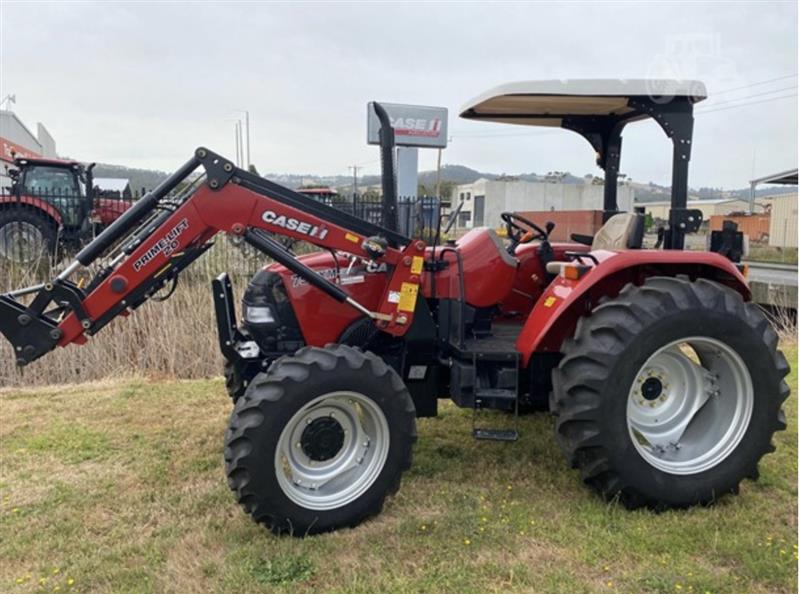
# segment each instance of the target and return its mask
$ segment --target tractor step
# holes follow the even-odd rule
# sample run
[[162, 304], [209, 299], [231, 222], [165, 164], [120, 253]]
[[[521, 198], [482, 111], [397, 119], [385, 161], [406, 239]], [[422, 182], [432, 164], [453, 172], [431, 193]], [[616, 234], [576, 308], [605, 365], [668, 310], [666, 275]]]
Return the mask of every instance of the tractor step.
[[[489, 364], [497, 360], [492, 358], [488, 360], [479, 353], [473, 353], [473, 387], [474, 391], [472, 429], [472, 434], [474, 439], [511, 442], [519, 439], [518, 422], [518, 401], [519, 385], [518, 354], [513, 352], [513, 389], [506, 387], [484, 387], [479, 385], [479, 366]], [[499, 428], [478, 427], [478, 414], [481, 409], [489, 409], [502, 410], [513, 413], [513, 427]], [[501, 385], [509, 386], [509, 382]]]
[[475, 393], [475, 408], [486, 408], [508, 410], [514, 410], [517, 398], [517, 394], [514, 390], [498, 388], [478, 388]]
[[[501, 441], [516, 441], [519, 437], [517, 426], [517, 394], [514, 390], [495, 388], [479, 388], [475, 394], [475, 399], [472, 434], [475, 439]], [[500, 409], [514, 412], [514, 428], [484, 428], [475, 426], [477, 411], [483, 408]]]
[[473, 428], [473, 438], [481, 440], [487, 440], [511, 442], [518, 440], [519, 434], [516, 429], [501, 429], [479, 428]]

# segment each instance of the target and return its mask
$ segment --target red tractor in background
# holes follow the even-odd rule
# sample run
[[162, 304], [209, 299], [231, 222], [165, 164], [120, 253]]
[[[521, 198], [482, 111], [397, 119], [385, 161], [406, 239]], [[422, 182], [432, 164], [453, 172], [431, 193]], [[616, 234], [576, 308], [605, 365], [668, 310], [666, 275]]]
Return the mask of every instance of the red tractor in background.
[[[575, 237], [573, 242], [550, 242], [553, 224], [503, 212], [508, 244], [490, 228], [474, 229], [458, 240], [431, 246], [396, 232], [397, 203], [393, 160], [394, 131], [381, 104], [372, 104], [381, 122], [384, 213], [383, 226], [364, 221], [243, 170], [205, 148], [102, 232], [53, 281], [0, 296], [0, 331], [9, 339], [18, 364], [27, 365], [58, 346], [81, 344], [115, 318], [137, 309], [202, 254], [219, 231], [237, 236], [275, 261], [253, 276], [242, 298], [241, 322], [237, 318], [230, 279], [223, 273], [212, 282], [220, 346], [226, 361], [227, 389], [235, 403], [225, 437], [224, 459], [229, 485], [248, 514], [275, 531], [303, 535], [356, 525], [379, 512], [387, 495], [398, 489], [402, 473], [410, 467], [417, 417], [437, 415], [438, 398], [448, 397], [467, 410], [498, 409], [517, 415], [524, 408], [548, 408], [556, 417], [556, 437], [569, 463], [579, 469], [585, 484], [629, 507], [669, 508], [709, 503], [737, 489], [742, 478], [756, 478], [759, 459], [771, 450], [772, 433], [785, 428], [782, 406], [790, 391], [783, 379], [789, 369], [771, 325], [751, 299], [743, 269], [718, 253], [682, 252], [684, 235], [700, 226], [701, 213], [685, 208], [694, 103], [705, 96], [703, 84], [674, 81], [549, 81], [501, 86], [471, 101], [461, 113], [464, 118], [561, 127], [577, 132], [590, 142], [605, 173], [604, 225], [594, 237]], [[661, 250], [642, 250], [642, 214], [616, 212], [616, 180], [624, 125], [653, 117], [673, 143], [672, 211]], [[513, 441], [517, 428], [487, 428], [475, 423], [473, 433], [479, 439]], [[298, 257], [275, 237], [287, 237], [316, 245], [320, 251]], [[94, 265], [95, 277], [83, 287], [69, 280], [79, 269]], [[176, 191], [201, 166], [206, 176]]]
[[114, 221], [131, 205], [131, 201], [97, 196], [93, 181], [93, 164], [86, 166], [76, 161], [27, 157], [15, 157], [12, 168], [6, 170], [11, 185], [3, 187], [0, 193], [0, 258], [18, 263], [29, 263], [41, 258], [52, 259], [59, 245], [73, 251], [88, 239]]

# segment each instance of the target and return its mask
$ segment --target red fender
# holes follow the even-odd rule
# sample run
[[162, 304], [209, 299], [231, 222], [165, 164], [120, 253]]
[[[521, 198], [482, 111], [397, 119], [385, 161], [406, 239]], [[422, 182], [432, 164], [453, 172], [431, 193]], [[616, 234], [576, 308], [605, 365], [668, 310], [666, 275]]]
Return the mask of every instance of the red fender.
[[572, 280], [558, 276], [548, 287], [539, 299], [530, 314], [516, 342], [516, 348], [523, 356], [523, 364], [527, 365], [533, 352], [559, 352], [564, 339], [572, 334], [579, 318], [586, 314], [605, 296], [616, 296], [626, 284], [632, 282], [639, 285], [649, 276], [673, 276], [685, 274], [692, 278], [700, 277], [718, 281], [731, 287], [740, 292], [746, 300], [750, 300], [750, 291], [746, 280], [734, 263], [717, 253], [661, 250], [633, 250], [618, 252], [599, 250], [590, 253], [599, 261], [595, 265], [586, 257], [582, 263], [592, 267], [580, 279]]
[[15, 196], [0, 196], [0, 205], [5, 204], [24, 204], [43, 211], [53, 219], [54, 219], [58, 226], [62, 226], [62, 218], [58, 210], [51, 204], [44, 200], [34, 197], [26, 195], [23, 195], [18, 198]]

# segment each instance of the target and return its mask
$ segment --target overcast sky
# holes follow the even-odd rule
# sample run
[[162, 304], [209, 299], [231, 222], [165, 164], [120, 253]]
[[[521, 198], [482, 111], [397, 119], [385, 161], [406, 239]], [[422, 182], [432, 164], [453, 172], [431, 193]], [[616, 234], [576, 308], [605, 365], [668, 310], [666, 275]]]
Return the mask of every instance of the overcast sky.
[[[567, 170], [575, 174], [598, 173], [590, 146], [574, 133], [458, 120], [458, 108], [470, 98], [495, 85], [516, 80], [563, 78], [699, 78], [707, 84], [710, 98], [698, 106], [690, 185], [741, 187], [751, 178], [797, 166], [797, 6], [795, 2], [688, 2], [479, 4], [221, 3], [14, 3], [1, 1], [0, 93], [16, 93], [16, 111], [31, 128], [41, 120], [55, 137], [59, 153], [80, 159], [170, 170], [184, 162], [199, 144], [234, 157], [233, 124], [237, 109], [250, 109], [253, 163], [263, 172], [348, 174], [348, 165], [358, 163], [366, 173], [379, 171], [377, 148], [366, 145], [366, 103], [371, 100], [447, 106], [452, 139], [443, 162], [463, 164], [484, 171], [513, 173]], [[625, 131], [622, 170], [637, 181], [669, 182], [671, 145], [653, 123], [639, 123]], [[421, 151], [421, 169], [435, 166], [435, 150]]]

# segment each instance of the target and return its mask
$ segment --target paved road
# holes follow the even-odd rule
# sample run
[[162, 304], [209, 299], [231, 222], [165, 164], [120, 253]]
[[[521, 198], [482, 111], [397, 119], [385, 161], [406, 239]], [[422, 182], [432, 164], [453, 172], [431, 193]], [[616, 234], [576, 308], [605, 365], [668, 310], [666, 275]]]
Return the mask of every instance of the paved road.
[[749, 279], [752, 282], [759, 282], [777, 285], [791, 286], [798, 287], [798, 267], [791, 265], [756, 263], [748, 263], [750, 268]]

